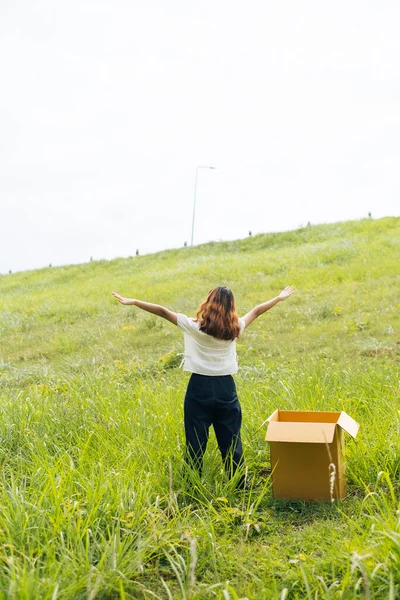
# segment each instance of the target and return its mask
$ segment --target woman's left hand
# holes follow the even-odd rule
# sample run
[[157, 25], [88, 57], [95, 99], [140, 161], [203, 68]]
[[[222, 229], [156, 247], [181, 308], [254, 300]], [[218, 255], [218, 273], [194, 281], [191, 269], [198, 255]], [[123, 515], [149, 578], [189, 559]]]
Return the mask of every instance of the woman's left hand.
[[112, 292], [112, 294], [121, 304], [128, 305], [131, 303], [131, 300], [123, 297], [117, 293], [116, 292]]

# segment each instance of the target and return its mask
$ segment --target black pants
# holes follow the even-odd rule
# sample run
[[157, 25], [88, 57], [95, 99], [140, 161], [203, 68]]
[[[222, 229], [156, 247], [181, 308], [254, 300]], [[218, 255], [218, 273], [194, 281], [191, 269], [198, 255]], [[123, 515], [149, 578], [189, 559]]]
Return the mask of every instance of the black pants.
[[209, 437], [209, 428], [212, 423], [214, 428], [220, 452], [228, 475], [232, 476], [238, 466], [243, 465], [243, 453], [240, 432], [242, 418], [240, 404], [237, 395], [235, 383], [231, 375], [221, 376], [208, 376], [196, 374], [192, 374], [187, 389], [184, 406], [184, 417], [186, 440], [186, 451], [185, 462], [198, 469], [201, 475], [203, 462], [203, 457]]

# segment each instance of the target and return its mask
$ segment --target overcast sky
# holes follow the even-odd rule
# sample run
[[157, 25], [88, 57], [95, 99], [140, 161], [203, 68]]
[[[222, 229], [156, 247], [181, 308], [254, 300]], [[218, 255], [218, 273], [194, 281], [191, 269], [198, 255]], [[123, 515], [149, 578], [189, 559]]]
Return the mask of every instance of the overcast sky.
[[199, 169], [194, 243], [248, 236], [249, 229], [254, 233], [292, 229], [304, 224], [372, 217], [400, 214], [400, 3], [396, 0], [296, 1], [236, 0], [0, 0], [0, 273], [5, 272], [98, 259], [132, 255], [190, 244], [196, 166], [216, 166], [217, 170]]

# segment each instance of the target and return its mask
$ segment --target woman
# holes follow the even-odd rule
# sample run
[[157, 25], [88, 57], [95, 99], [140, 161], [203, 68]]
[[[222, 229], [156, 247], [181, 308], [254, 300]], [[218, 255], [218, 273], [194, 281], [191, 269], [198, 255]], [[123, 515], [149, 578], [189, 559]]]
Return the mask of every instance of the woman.
[[226, 471], [230, 477], [243, 462], [243, 453], [240, 432], [242, 418], [241, 409], [232, 375], [238, 371], [236, 348], [236, 340], [240, 335], [254, 320], [291, 295], [295, 289], [289, 285], [276, 297], [255, 307], [242, 318], [237, 315], [233, 293], [230, 289], [224, 286], [218, 286], [210, 291], [205, 301], [201, 303], [197, 311], [196, 319], [192, 319], [183, 314], [173, 312], [162, 306], [133, 299], [124, 298], [113, 291], [113, 296], [122, 304], [135, 306], [167, 320], [182, 329], [184, 334], [184, 370], [192, 372], [185, 397], [184, 410], [184, 418], [186, 441], [186, 463], [196, 467], [201, 474], [204, 454], [208, 439], [210, 425], [213, 425]]

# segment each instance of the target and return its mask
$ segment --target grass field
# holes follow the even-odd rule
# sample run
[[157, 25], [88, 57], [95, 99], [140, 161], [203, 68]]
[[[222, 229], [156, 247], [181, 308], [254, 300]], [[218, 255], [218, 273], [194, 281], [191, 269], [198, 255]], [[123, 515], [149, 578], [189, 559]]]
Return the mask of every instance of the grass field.
[[[0, 597], [23, 599], [250, 599], [400, 599], [400, 218], [388, 218], [308, 227], [295, 231], [163, 252], [158, 254], [0, 276]], [[238, 344], [240, 368], [236, 380], [243, 411], [243, 442], [251, 489], [239, 492], [224, 478], [215, 440], [211, 435], [202, 481], [194, 481], [195, 490], [189, 494], [182, 481], [183, 427], [183, 399], [188, 376], [179, 369], [183, 344], [181, 333], [169, 323], [133, 308], [120, 306], [112, 297], [111, 291], [165, 305], [191, 316], [210, 288], [221, 283], [233, 288], [240, 314], [277, 294], [284, 285], [295, 285], [296, 294], [253, 323]], [[278, 502], [272, 498], [269, 451], [260, 425], [274, 409], [344, 410], [361, 424], [357, 439], [346, 438], [348, 493], [343, 502]]]

